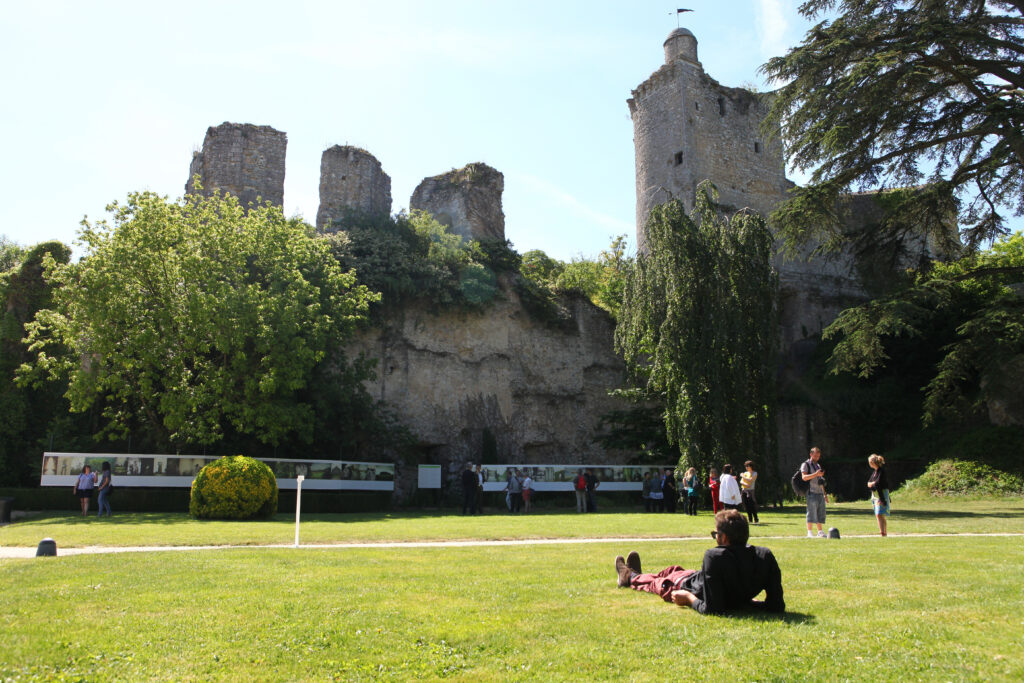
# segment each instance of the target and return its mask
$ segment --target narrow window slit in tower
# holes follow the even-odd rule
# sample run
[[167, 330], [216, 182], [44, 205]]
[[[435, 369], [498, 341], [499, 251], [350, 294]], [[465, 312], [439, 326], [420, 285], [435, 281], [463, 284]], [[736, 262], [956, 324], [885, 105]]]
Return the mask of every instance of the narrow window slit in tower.
[[756, 153], [760, 153], [760, 143], [755, 141], [754, 144], [754, 152]]
[[679, 152], [675, 153], [674, 158], [674, 165], [678, 166], [682, 164], [683, 162], [683, 152]]
[[720, 115], [724, 116], [725, 114], [725, 103], [724, 98], [720, 97], [719, 96], [718, 101]]
[[700, 107], [699, 106], [699, 102], [694, 102], [695, 106], [695, 109], [699, 111]]

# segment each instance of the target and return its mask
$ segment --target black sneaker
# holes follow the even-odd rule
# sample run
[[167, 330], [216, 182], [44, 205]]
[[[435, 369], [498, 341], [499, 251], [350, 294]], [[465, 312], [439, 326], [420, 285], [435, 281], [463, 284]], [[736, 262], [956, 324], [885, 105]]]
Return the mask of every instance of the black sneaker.
[[625, 561], [627, 566], [636, 574], [641, 574], [642, 572], [641, 562], [639, 554], [635, 551], [631, 551], [627, 556]]
[[615, 568], [618, 578], [617, 585], [621, 588], [626, 588], [631, 585], [632, 571], [626, 563], [625, 559], [621, 556], [617, 556], [615, 559]]

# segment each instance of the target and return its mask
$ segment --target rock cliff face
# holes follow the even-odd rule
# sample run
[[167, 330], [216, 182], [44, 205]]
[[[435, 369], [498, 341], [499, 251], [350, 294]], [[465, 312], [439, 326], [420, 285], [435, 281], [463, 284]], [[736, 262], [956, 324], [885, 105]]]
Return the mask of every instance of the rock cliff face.
[[218, 126], [208, 128], [201, 152], [194, 153], [186, 186], [186, 193], [194, 193], [194, 176], [199, 175], [204, 195], [210, 195], [215, 190], [236, 196], [243, 207], [255, 203], [257, 199], [277, 205], [283, 205], [283, 197], [287, 135], [270, 127], [226, 122]]
[[427, 211], [439, 222], [450, 227], [451, 231], [468, 239], [489, 239], [505, 241], [504, 216], [502, 209], [503, 175], [498, 171], [483, 163], [472, 163], [461, 169], [424, 179], [415, 190], [410, 200], [410, 208]]
[[450, 463], [479, 462], [489, 438], [496, 446], [495, 461], [540, 464], [621, 462], [622, 453], [609, 453], [592, 441], [601, 415], [622, 405], [606, 393], [622, 383], [624, 367], [612, 350], [613, 322], [606, 313], [583, 299], [572, 303], [576, 327], [574, 332], [557, 331], [530, 320], [511, 291], [505, 289], [505, 297], [482, 314], [435, 314], [409, 308], [381, 328], [364, 332], [348, 349], [378, 359], [377, 376], [367, 387], [375, 397], [387, 401], [418, 438], [424, 462]]

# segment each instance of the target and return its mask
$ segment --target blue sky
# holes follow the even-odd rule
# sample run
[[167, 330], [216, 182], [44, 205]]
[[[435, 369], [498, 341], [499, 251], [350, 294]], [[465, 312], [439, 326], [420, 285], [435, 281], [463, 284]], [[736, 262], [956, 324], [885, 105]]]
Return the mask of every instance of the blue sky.
[[404, 208], [421, 179], [480, 160], [505, 173], [506, 234], [519, 252], [540, 248], [559, 259], [596, 255], [615, 235], [627, 233], [633, 246], [635, 196], [632, 127], [625, 99], [663, 62], [662, 41], [676, 25], [675, 8], [693, 8], [681, 20], [699, 39], [699, 57], [708, 73], [727, 86], [765, 85], [756, 72], [761, 63], [799, 41], [808, 26], [796, 12], [797, 0], [743, 0], [498, 2], [449, 0], [373, 2], [136, 2], [59, 2], [4, 3], [0, 12], [0, 123], [7, 137], [0, 173], [0, 233], [24, 245], [55, 238], [72, 243], [82, 217], [103, 218], [105, 205], [135, 190], [150, 190], [173, 197], [182, 195], [192, 151], [200, 146], [208, 126], [228, 121], [270, 125], [289, 134], [284, 209], [313, 221], [317, 210], [320, 154], [332, 144], [356, 144], [377, 156], [392, 179], [393, 210]]

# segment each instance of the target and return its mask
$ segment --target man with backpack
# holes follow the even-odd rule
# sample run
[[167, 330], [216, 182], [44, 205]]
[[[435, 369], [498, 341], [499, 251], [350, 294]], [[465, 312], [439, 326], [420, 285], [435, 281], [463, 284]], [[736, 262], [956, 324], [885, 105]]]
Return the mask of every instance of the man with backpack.
[[813, 446], [810, 451], [808, 460], [802, 464], [800, 470], [801, 478], [808, 486], [806, 494], [807, 505], [806, 522], [808, 537], [816, 537], [811, 527], [816, 524], [818, 537], [825, 537], [823, 526], [826, 515], [824, 470], [818, 463], [821, 456], [821, 449]]
[[573, 481], [573, 486], [575, 495], [577, 511], [579, 513], [585, 513], [587, 510], [587, 484], [583, 469], [579, 469], [577, 475]]

